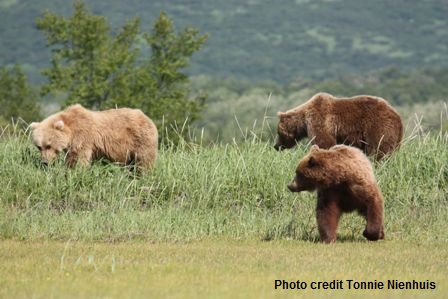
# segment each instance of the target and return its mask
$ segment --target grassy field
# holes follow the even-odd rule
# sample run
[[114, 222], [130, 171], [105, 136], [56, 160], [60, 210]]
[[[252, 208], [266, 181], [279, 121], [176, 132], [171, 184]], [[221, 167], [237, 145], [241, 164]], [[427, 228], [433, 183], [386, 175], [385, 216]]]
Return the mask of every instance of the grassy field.
[[[0, 242], [0, 298], [7, 298], [361, 298], [445, 298], [448, 294], [448, 252], [446, 244], [436, 243], [417, 244], [409, 241], [387, 241], [374, 243], [356, 242], [344, 242], [329, 246], [322, 244], [289, 240], [278, 240], [270, 242], [261, 242], [257, 240], [227, 240], [221, 239], [186, 242], [159, 242], [155, 243], [131, 241], [116, 243], [53, 242], [28, 242], [6, 241]], [[423, 290], [388, 289], [388, 280], [403, 282], [436, 282], [435, 289]], [[275, 289], [275, 280], [298, 281], [307, 283], [306, 289]], [[312, 282], [330, 282], [335, 280], [343, 282], [337, 290], [325, 289], [312, 289]], [[355, 289], [355, 282], [382, 282], [386, 285], [382, 289]], [[350, 290], [347, 280], [353, 280]]]
[[[309, 150], [305, 143], [290, 151], [276, 152], [270, 144], [258, 141], [255, 136], [244, 143], [207, 146], [185, 143], [174, 149], [162, 149], [155, 170], [137, 178], [128, 170], [113, 164], [99, 162], [86, 169], [67, 169], [60, 160], [46, 169], [40, 168], [38, 154], [27, 136], [0, 137], [0, 298], [119, 297], [232, 297], [249, 298], [272, 297], [326, 297], [331, 294], [343, 297], [376, 296], [411, 298], [441, 298], [448, 295], [448, 146], [448, 136], [440, 133], [410, 135], [397, 153], [385, 161], [373, 165], [385, 199], [385, 220], [386, 240], [374, 243], [366, 241], [362, 236], [365, 221], [354, 213], [342, 217], [338, 235], [338, 244], [329, 246], [319, 244], [314, 212], [315, 194], [308, 193], [292, 194], [286, 188], [298, 161]], [[336, 280], [381, 281], [387, 284], [387, 280], [436, 282], [436, 290], [336, 290], [310, 290], [312, 281], [331, 281]], [[274, 290], [275, 279], [308, 282], [307, 290]]]

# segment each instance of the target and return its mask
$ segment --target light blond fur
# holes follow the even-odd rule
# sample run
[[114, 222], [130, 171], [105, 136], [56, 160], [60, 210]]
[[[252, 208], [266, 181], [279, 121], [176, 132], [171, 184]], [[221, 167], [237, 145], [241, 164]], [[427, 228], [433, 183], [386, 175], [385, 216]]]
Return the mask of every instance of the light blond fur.
[[135, 163], [140, 169], [148, 169], [153, 166], [157, 158], [158, 142], [158, 133], [155, 124], [141, 110], [128, 108], [112, 109], [98, 112], [89, 110], [78, 104], [69, 107], [62, 111], [50, 116], [41, 122], [31, 124], [33, 142], [40, 150], [42, 162], [48, 163], [61, 153], [66, 152], [65, 161], [70, 167], [77, 164], [86, 165], [95, 159], [105, 158], [111, 161], [126, 164]]

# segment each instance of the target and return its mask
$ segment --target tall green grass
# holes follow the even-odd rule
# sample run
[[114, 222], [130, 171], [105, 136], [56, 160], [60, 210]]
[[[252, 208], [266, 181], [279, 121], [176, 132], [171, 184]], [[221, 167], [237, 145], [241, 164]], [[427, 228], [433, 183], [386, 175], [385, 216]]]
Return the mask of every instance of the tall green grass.
[[[293, 176], [297, 162], [308, 150], [307, 144], [300, 144], [292, 151], [275, 152], [271, 144], [261, 141], [254, 135], [249, 135], [244, 143], [205, 145], [183, 142], [176, 147], [161, 148], [155, 170], [137, 177], [129, 169], [110, 163], [96, 162], [91, 167], [68, 169], [61, 159], [46, 169], [40, 167], [38, 153], [27, 135], [14, 134], [0, 137], [0, 238], [25, 239], [60, 239], [116, 241], [134, 239], [155, 240], [193, 240], [219, 237], [259, 239], [292, 239], [310, 241], [318, 240], [315, 218], [315, 194], [309, 193], [291, 194], [285, 186]], [[448, 136], [441, 133], [414, 134], [406, 140], [398, 151], [383, 162], [374, 163], [375, 172], [385, 199], [385, 222], [387, 239], [448, 242]], [[338, 236], [339, 240], [364, 241], [362, 235], [364, 220], [355, 213], [342, 217]]]

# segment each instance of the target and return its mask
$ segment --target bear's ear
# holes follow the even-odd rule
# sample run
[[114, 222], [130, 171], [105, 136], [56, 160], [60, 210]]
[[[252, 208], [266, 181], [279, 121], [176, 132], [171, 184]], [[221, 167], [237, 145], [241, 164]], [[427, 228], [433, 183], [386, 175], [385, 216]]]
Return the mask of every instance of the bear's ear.
[[278, 110], [277, 115], [280, 119], [281, 118], [287, 115], [287, 113], [279, 111]]
[[63, 120], [59, 120], [54, 123], [54, 127], [58, 130], [63, 130], [64, 126], [64, 122]]
[[311, 156], [308, 161], [308, 167], [310, 168], [314, 167], [318, 165], [318, 163], [317, 159], [313, 156]]
[[318, 149], [320, 149], [318, 145], [312, 145], [311, 149], [310, 147], [311, 152], [316, 152], [320, 150]]
[[39, 122], [33, 122], [29, 125], [29, 129], [30, 128], [33, 130], [37, 128], [39, 124]]

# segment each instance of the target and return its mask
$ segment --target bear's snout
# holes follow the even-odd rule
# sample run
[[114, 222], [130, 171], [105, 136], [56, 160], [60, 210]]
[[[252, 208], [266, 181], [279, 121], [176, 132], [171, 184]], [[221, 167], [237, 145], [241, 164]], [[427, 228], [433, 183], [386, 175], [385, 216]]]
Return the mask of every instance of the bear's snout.
[[276, 143], [274, 146], [275, 150], [280, 151], [284, 150], [285, 148], [282, 144]]
[[292, 192], [296, 192], [300, 191], [298, 189], [297, 181], [296, 183], [295, 179], [293, 180], [287, 185], [288, 189]]

